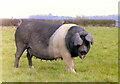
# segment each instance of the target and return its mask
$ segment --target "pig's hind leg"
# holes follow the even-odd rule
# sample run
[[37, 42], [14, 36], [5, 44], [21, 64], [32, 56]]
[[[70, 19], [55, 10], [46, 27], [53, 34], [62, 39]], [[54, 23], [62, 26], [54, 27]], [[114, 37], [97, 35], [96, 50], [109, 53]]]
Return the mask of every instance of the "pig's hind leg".
[[18, 42], [17, 44], [16, 42], [16, 47], [15, 60], [14, 67], [17, 68], [18, 68], [19, 64], [19, 61], [21, 56], [25, 50], [26, 48], [26, 44], [22, 43], [23, 42]]
[[31, 69], [32, 67], [32, 56], [27, 49], [27, 54], [26, 55], [28, 60], [28, 64]]

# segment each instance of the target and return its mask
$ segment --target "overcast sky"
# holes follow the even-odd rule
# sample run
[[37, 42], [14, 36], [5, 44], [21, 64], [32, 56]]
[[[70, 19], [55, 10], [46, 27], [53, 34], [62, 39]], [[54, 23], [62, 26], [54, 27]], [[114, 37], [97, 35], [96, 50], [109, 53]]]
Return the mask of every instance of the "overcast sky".
[[9, 18], [13, 17], [14, 18], [18, 18], [27, 17], [31, 15], [42, 14], [42, 15], [46, 14], [46, 15], [51, 13], [52, 15], [65, 16], [74, 16], [72, 17], [79, 16], [86, 16], [103, 15], [108, 15], [117, 14], [118, 12], [118, 1], [120, 1], [120, 0], [0, 0], [0, 18]]

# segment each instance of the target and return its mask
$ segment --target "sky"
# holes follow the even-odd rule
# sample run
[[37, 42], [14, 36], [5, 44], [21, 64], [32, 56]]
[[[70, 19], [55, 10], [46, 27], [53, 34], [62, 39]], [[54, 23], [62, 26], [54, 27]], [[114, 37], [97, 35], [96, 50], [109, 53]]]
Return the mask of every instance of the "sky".
[[108, 15], [117, 14], [118, 12], [118, 3], [120, 0], [0, 0], [0, 18], [12, 18], [10, 17], [17, 18], [25, 18], [30, 16], [31, 15], [46, 15], [50, 14], [60, 16], [70, 16], [74, 17], [79, 16], [94, 16], [99, 15], [97, 16]]

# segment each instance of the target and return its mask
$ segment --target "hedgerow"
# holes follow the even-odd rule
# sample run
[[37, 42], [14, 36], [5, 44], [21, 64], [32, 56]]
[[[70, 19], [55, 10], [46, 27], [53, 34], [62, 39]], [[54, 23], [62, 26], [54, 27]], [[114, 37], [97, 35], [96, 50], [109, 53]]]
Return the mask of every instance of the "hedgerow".
[[0, 25], [3, 26], [17, 26], [20, 22], [20, 20], [23, 22], [30, 20], [36, 20], [43, 21], [47, 21], [55, 23], [62, 23], [60, 24], [65, 23], [72, 23], [77, 24], [83, 26], [110, 26], [108, 27], [113, 26], [115, 26], [116, 22], [115, 20], [111, 20], [101, 19], [72, 19], [60, 20], [56, 20], [42, 19], [0, 19]]

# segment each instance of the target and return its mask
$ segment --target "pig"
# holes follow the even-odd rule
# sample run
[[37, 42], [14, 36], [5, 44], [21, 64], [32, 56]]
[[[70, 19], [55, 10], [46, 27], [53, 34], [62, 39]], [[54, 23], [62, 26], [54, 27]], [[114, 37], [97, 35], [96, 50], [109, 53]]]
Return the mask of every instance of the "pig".
[[93, 38], [91, 34], [87, 32], [81, 27], [79, 25], [73, 24], [57, 24], [49, 22], [41, 21], [28, 21], [21, 23], [17, 28], [15, 34], [16, 51], [15, 56], [15, 60], [14, 67], [18, 69], [19, 63], [20, 58], [25, 50], [27, 50], [27, 54], [26, 54], [28, 61], [29, 66], [32, 67], [32, 57], [34, 56], [42, 60], [50, 60], [63, 59], [66, 65], [66, 71], [68, 71], [76, 73], [74, 69], [74, 65], [73, 58], [78, 56], [82, 59], [85, 58], [86, 54], [88, 53], [90, 49], [90, 45], [93, 44]]

